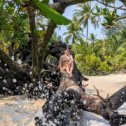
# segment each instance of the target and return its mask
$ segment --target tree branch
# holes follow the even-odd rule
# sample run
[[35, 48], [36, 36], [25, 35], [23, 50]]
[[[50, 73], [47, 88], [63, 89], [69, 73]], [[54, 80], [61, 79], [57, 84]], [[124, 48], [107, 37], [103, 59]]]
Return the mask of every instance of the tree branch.
[[0, 66], [0, 76], [5, 74], [5, 72]]
[[[26, 72], [24, 71], [22, 71], [24, 70], [20, 68], [18, 64], [14, 61], [6, 54], [0, 49], [0, 59], [6, 63], [11, 70], [17, 74], [17, 76], [22, 77], [27, 77], [28, 76]], [[2, 69], [1, 68], [1, 70], [2, 70]]]
[[94, 0], [97, 2], [103, 5], [107, 6], [111, 8], [123, 10], [126, 10], [126, 8], [123, 8], [123, 6], [117, 7], [115, 7], [105, 3], [98, 0]]
[[126, 86], [123, 87], [112, 95], [112, 96], [109, 97], [110, 102], [111, 102], [113, 110], [114, 109], [118, 109], [125, 101], [126, 103]]
[[[62, 117], [61, 113], [64, 114], [63, 117], [66, 117], [67, 114], [68, 116], [68, 111], [64, 113], [62, 113], [63, 110], [63, 112], [67, 109], [71, 108], [69, 112], [69, 119], [72, 117], [72, 112], [76, 112], [80, 109], [81, 109], [98, 114], [102, 116], [107, 120], [109, 121], [112, 126], [119, 126], [126, 123], [126, 119], [125, 115], [119, 115], [119, 113], [113, 109], [113, 108], [109, 102], [105, 101], [105, 102], [98, 98], [91, 95], [89, 95], [82, 91], [82, 89], [72, 80], [68, 78], [62, 74], [61, 76], [60, 83], [59, 87], [56, 93], [49, 99], [47, 101], [43, 107], [43, 111], [45, 118], [46, 120], [47, 118], [47, 123], [49, 120], [53, 121], [53, 119], [58, 119], [57, 120], [61, 117]], [[115, 102], [120, 102], [119, 98], [120, 100], [121, 98], [122, 100], [120, 105], [124, 103], [126, 99], [122, 99], [122, 96], [122, 94], [125, 98], [125, 95], [126, 87], [124, 87], [121, 89], [112, 96], [116, 99], [112, 99], [117, 101]], [[68, 118], [66, 118], [65, 122], [61, 122], [65, 120], [63, 120], [59, 123], [63, 123], [65, 126], [65, 123], [70, 120], [67, 120]], [[74, 102], [73, 106], [71, 101], [74, 101], [73, 104]], [[56, 105], [57, 107], [58, 108], [54, 109]], [[123, 95], [122, 93], [123, 90]], [[61, 100], [56, 100], [59, 99]], [[61, 116], [58, 116], [59, 115]], [[53, 117], [54, 115], [54, 118]]]
[[50, 7], [51, 7], [56, 10], [60, 12], [60, 11], [65, 9], [67, 7], [71, 5], [82, 3], [91, 1], [93, 0], [59, 0], [58, 2], [51, 4], [50, 3]]
[[121, 16], [115, 19], [116, 21], [126, 18], [126, 14], [125, 16]]
[[52, 35], [57, 25], [52, 22], [50, 22], [47, 28], [46, 32], [42, 41], [40, 41], [38, 48], [38, 54], [37, 65], [38, 69], [37, 67], [38, 74], [39, 74], [42, 68], [43, 68], [45, 55], [47, 46], [50, 38], [51, 38]]
[[31, 34], [32, 49], [32, 77], [36, 77], [36, 69], [35, 68], [37, 64], [37, 55], [36, 54], [37, 50], [37, 46], [38, 42], [37, 37], [35, 32], [36, 28], [35, 19], [35, 9], [33, 7], [29, 6], [28, 5], [27, 9], [29, 17], [29, 23]]

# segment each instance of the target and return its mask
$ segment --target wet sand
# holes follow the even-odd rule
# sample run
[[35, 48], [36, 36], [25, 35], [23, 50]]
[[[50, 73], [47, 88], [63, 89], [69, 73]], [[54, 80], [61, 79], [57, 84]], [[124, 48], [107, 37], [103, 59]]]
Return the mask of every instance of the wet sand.
[[[41, 110], [42, 106], [45, 102], [45, 100], [44, 99], [32, 100], [27, 98], [27, 96], [4, 96], [0, 95], [0, 126], [34, 126], [34, 117], [37, 115], [41, 115]], [[107, 97], [106, 96], [108, 92], [110, 95], [114, 93], [125, 85], [126, 85], [126, 74], [120, 74], [116, 75], [98, 76], [88, 76], [89, 80], [88, 82], [84, 82], [85, 84], [88, 83], [89, 85], [86, 89], [87, 93], [92, 94], [96, 93], [95, 92], [95, 88], [94, 90], [93, 85], [98, 88], [100, 92], [103, 97]], [[90, 126], [94, 126], [93, 124], [91, 125], [90, 123]], [[97, 124], [95, 124], [98, 126], [101, 126]], [[95, 122], [97, 122], [96, 120]]]

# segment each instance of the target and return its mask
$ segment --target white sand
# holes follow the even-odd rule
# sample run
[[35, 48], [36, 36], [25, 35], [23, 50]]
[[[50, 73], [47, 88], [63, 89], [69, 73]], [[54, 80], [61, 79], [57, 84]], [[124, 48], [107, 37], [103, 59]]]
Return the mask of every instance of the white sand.
[[84, 82], [86, 85], [86, 83], [90, 84], [86, 87], [86, 91], [89, 93], [91, 93], [96, 94], [96, 90], [94, 89], [93, 85], [98, 89], [99, 89], [101, 96], [105, 97], [105, 99], [108, 93], [109, 95], [110, 96], [121, 88], [125, 85], [126, 85], [126, 74], [110, 74], [112, 75], [100, 76], [88, 76], [89, 80], [88, 82]]

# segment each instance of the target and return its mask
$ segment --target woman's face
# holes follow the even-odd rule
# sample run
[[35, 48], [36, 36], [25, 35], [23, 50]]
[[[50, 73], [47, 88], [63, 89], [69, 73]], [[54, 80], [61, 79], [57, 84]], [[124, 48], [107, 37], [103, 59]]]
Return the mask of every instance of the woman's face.
[[69, 51], [69, 50], [65, 50], [64, 52], [67, 56], [68, 55], [70, 54]]

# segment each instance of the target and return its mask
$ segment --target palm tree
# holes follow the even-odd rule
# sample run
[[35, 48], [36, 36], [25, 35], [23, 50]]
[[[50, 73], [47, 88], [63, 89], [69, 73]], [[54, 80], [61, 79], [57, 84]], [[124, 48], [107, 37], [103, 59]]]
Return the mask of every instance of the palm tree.
[[81, 28], [81, 24], [79, 20], [78, 21], [76, 17], [73, 17], [73, 19], [70, 25], [67, 26], [67, 31], [63, 34], [67, 36], [66, 37], [65, 39], [67, 43], [70, 43], [71, 40], [71, 43], [75, 43], [77, 41], [82, 41], [83, 39], [83, 29]]
[[83, 27], [87, 29], [86, 39], [88, 39], [89, 29], [89, 20], [91, 20], [91, 22], [95, 27], [95, 29], [98, 25], [98, 22], [96, 18], [94, 18], [96, 17], [92, 15], [92, 11], [94, 10], [94, 7], [91, 6], [91, 3], [85, 3], [83, 4], [79, 4], [79, 9], [76, 9], [74, 15], [79, 18], [80, 21], [83, 26]]
[[94, 46], [94, 42], [98, 39], [96, 39], [96, 34], [95, 36], [92, 32], [89, 37], [89, 39], [93, 44]]

